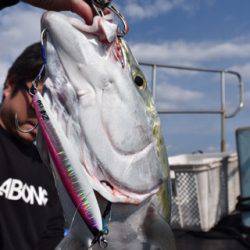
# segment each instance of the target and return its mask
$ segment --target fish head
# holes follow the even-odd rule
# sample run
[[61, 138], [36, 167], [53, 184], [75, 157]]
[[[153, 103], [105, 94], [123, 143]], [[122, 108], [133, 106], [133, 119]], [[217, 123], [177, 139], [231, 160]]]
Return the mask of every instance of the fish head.
[[62, 127], [72, 146], [72, 154], [74, 153], [81, 163], [83, 168], [87, 173], [92, 187], [106, 199], [112, 202], [138, 204], [159, 191], [168, 181], [169, 172], [166, 151], [161, 131], [159, 118], [144, 75], [125, 41], [116, 37], [117, 26], [103, 18], [97, 16], [92, 26], [87, 26], [83, 21], [54, 12], [47, 12], [42, 19], [42, 29], [46, 29], [46, 38], [44, 44], [46, 51], [48, 80], [46, 84], [45, 97], [50, 104], [53, 112], [57, 114], [57, 124]]

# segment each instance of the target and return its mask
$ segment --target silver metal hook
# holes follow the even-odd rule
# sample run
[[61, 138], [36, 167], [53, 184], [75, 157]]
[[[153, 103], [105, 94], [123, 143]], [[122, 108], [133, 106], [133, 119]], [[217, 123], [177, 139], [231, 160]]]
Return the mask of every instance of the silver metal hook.
[[99, 16], [103, 17], [104, 15], [104, 14], [101, 8], [98, 7], [94, 4], [92, 4], [95, 11]]
[[109, 9], [120, 19], [123, 25], [124, 26], [122, 30], [119, 29], [118, 32], [118, 37], [123, 37], [128, 33], [129, 29], [128, 24], [125, 18], [121, 13], [114, 5], [111, 5], [107, 7]]
[[42, 30], [41, 33], [40, 37], [41, 45], [44, 46], [44, 40], [46, 37], [46, 33], [44, 33], [48, 30], [46, 28]]
[[106, 239], [102, 236], [101, 236], [99, 240], [99, 244], [100, 248], [102, 248], [103, 249], [108, 247], [108, 243]]
[[108, 242], [102, 234], [100, 234], [96, 236], [93, 240], [89, 248], [89, 249], [93, 247], [96, 243], [98, 243], [100, 247], [101, 248], [103, 249], [108, 247]]
[[20, 128], [18, 120], [17, 113], [15, 113], [15, 122], [16, 130], [22, 133], [30, 133], [31, 132], [38, 127], [38, 123], [32, 128], [28, 130], [24, 130]]
[[102, 10], [106, 8], [111, 4], [112, 0], [91, 0], [91, 4], [94, 5], [100, 9], [102, 9]]
[[99, 16], [104, 16], [103, 10], [106, 8], [112, 11], [121, 21], [123, 25], [124, 26], [122, 30], [118, 29], [118, 33], [117, 35], [118, 37], [122, 37], [126, 35], [127, 34], [129, 29], [128, 26], [127, 22], [125, 18], [117, 8], [113, 5], [111, 5], [111, 0], [92, 0], [92, 2], [91, 2], [94, 9]]

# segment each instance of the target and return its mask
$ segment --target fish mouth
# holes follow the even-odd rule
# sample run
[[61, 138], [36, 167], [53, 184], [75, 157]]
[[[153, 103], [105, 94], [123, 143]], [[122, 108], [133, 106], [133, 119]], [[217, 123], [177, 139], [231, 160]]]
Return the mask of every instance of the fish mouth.
[[133, 204], [137, 205], [144, 201], [146, 199], [157, 193], [162, 185], [163, 181], [161, 181], [154, 187], [149, 191], [147, 192], [141, 193], [130, 190], [125, 187], [120, 187], [122, 186], [117, 185], [117, 181], [115, 180], [110, 176], [106, 175], [106, 179], [105, 180], [97, 177], [93, 175], [91, 176], [85, 166], [84, 167], [89, 177], [90, 177], [90, 181], [95, 191], [96, 191], [101, 195], [107, 200], [113, 203], [120, 203]]
[[[114, 177], [109, 172], [106, 167], [99, 163], [97, 167], [93, 165], [90, 166], [86, 161], [82, 160], [82, 165], [85, 169], [88, 176], [91, 181], [92, 187], [101, 195], [107, 200], [114, 203], [120, 203], [133, 204], [137, 205], [153, 195], [158, 192], [164, 181], [163, 179], [158, 179], [158, 182], [146, 190], [141, 191], [130, 187], [123, 183], [121, 183], [119, 179]], [[144, 150], [148, 150], [152, 146], [150, 143]], [[140, 152], [136, 152], [135, 155], [140, 156]], [[147, 178], [145, 175], [145, 179]], [[93, 161], [96, 162], [96, 160]]]
[[[159, 173], [155, 173], [156, 177], [152, 177], [151, 175], [145, 176], [145, 179], [150, 178], [149, 185], [142, 188], [140, 187], [140, 183], [144, 185], [142, 181], [143, 177], [140, 177], [140, 182], [137, 182], [137, 186], [132, 184], [127, 186], [130, 182], [137, 181], [136, 178], [138, 173], [143, 172], [143, 166], [140, 170], [136, 170], [134, 175], [130, 174], [122, 179], [122, 182], [119, 178], [119, 173], [112, 174], [115, 164], [111, 166], [107, 164], [102, 163], [101, 158], [97, 154], [98, 145], [91, 145], [90, 150], [92, 152], [93, 162], [85, 158], [83, 153], [79, 159], [88, 176], [93, 189], [95, 190], [108, 201], [118, 203], [139, 204], [143, 201], [159, 191], [159, 189], [163, 182], [163, 178]], [[50, 49], [55, 50], [54, 56], [58, 58], [62, 72], [70, 83], [72, 79], [65, 68], [59, 55], [60, 53], [57, 47], [54, 43], [54, 37], [50, 37], [50, 29], [52, 29], [52, 33], [55, 33], [57, 37], [55, 39], [61, 39], [63, 44], [59, 44], [59, 50], [66, 47], [66, 49], [62, 52], [68, 55], [74, 54], [75, 58], [79, 58], [73, 46], [71, 48], [69, 42], [65, 45], [65, 40], [69, 39], [69, 41], [74, 40], [73, 34], [79, 32], [79, 26], [75, 27], [74, 22], [72, 24], [67, 17], [61, 17], [75, 29], [72, 33], [69, 34], [70, 30], [64, 39], [61, 38], [60, 29], [60, 22], [58, 22], [58, 16], [60, 19], [60, 14], [48, 12], [43, 15], [42, 22], [42, 28], [47, 30], [47, 37], [51, 44]], [[116, 140], [110, 136], [105, 136], [112, 149], [117, 155], [122, 155], [122, 160], [127, 159], [138, 161], [143, 158], [140, 152], [153, 152], [153, 143], [148, 141], [142, 145], [145, 145], [140, 148], [134, 148], [131, 153], [127, 151], [119, 145], [117, 146]], [[84, 98], [86, 92], [81, 92], [76, 89], [78, 98]], [[50, 18], [53, 17], [55, 22], [48, 22], [48, 18]], [[151, 167], [150, 163], [146, 163], [149, 172]], [[107, 127], [106, 134], [113, 129]], [[87, 136], [87, 133], [81, 132], [84, 134], [83, 138]], [[55, 27], [57, 30], [53, 32]], [[73, 53], [70, 49], [74, 49]], [[92, 126], [84, 126], [88, 128]], [[67, 108], [70, 110], [71, 107]], [[92, 158], [88, 156], [87, 158]]]

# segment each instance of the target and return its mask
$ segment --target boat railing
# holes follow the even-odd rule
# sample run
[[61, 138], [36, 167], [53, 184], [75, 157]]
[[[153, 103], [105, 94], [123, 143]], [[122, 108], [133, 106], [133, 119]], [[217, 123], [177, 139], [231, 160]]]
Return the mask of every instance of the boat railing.
[[[178, 109], [158, 108], [158, 112], [161, 114], [211, 114], [220, 115], [221, 119], [220, 120], [221, 131], [220, 133], [221, 143], [220, 148], [221, 146], [221, 152], [226, 152], [226, 135], [225, 131], [226, 123], [226, 119], [232, 118], [236, 116], [243, 107], [243, 87], [244, 87], [241, 75], [235, 71], [223, 69], [212, 69], [195, 67], [179, 66], [172, 65], [156, 64], [141, 62], [140, 65], [147, 67], [151, 67], [152, 71], [151, 76], [152, 74], [152, 94], [155, 101], [157, 101], [157, 94], [156, 90], [157, 78], [157, 69], [160, 68], [180, 70], [198, 72], [203, 72], [216, 74], [220, 74], [220, 82], [219, 80], [220, 88], [220, 107], [217, 109]], [[236, 108], [231, 112], [227, 114], [226, 107], [226, 75], [234, 75], [237, 79], [237, 83], [239, 91], [239, 101]]]

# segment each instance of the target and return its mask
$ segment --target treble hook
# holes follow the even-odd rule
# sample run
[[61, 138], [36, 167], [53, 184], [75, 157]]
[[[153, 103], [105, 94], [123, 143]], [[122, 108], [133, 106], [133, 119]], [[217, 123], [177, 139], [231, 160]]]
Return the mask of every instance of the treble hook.
[[123, 37], [128, 33], [129, 29], [128, 24], [125, 18], [121, 13], [114, 5], [111, 5], [106, 8], [110, 9], [116, 16], [120, 17], [119, 18], [122, 22], [123, 26], [124, 26], [122, 30], [119, 29], [118, 32], [118, 37]]
[[117, 8], [113, 5], [111, 5], [112, 0], [92, 0], [91, 3], [94, 9], [98, 15], [103, 16], [104, 16], [103, 11], [106, 8], [112, 11], [121, 21], [123, 25], [123, 29], [118, 28], [118, 32], [117, 36], [119, 37], [122, 37], [126, 35], [127, 34], [129, 29], [128, 26], [127, 22], [125, 18]]
[[106, 239], [102, 236], [101, 238], [100, 236], [99, 242], [99, 246], [103, 249], [108, 247], [108, 243]]
[[45, 38], [46, 40], [46, 30], [47, 32], [46, 28], [42, 30], [41, 33], [40, 40], [41, 46], [42, 58], [45, 65], [46, 63], [46, 53], [44, 43]]
[[93, 4], [99, 8], [103, 10], [104, 9], [106, 8], [111, 4], [112, 0], [92, 0], [92, 4]]
[[46, 33], [44, 33], [48, 30], [46, 28], [42, 30], [41, 33], [40, 37], [41, 45], [44, 46], [44, 40], [46, 37]]
[[100, 234], [96, 236], [92, 241], [90, 247], [91, 248], [97, 243], [99, 244], [100, 248], [101, 248], [103, 249], [108, 247], [108, 243], [107, 241], [102, 234]]

